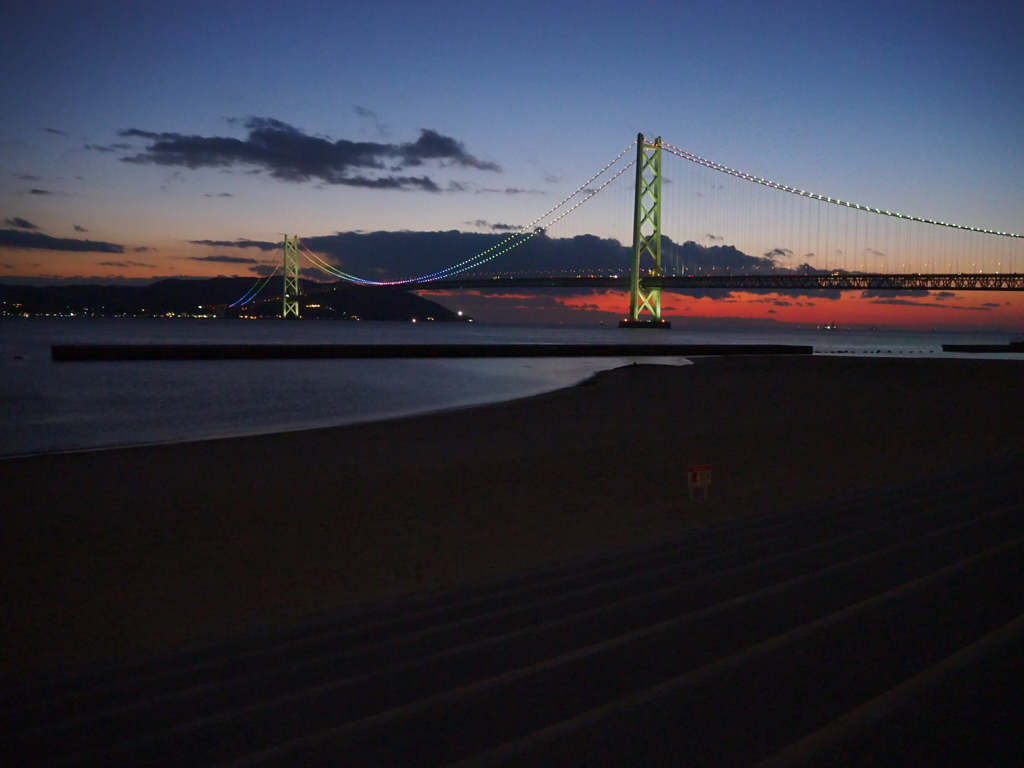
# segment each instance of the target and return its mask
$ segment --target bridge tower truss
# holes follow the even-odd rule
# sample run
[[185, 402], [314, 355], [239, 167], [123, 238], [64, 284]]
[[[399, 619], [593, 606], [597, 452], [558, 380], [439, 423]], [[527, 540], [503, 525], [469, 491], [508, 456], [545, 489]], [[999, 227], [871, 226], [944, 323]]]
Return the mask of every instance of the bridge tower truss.
[[290, 317], [300, 318], [298, 299], [301, 295], [299, 281], [299, 255], [297, 241], [297, 236], [290, 239], [285, 235], [284, 247], [283, 280], [283, 300], [282, 317], [286, 319]]
[[[642, 133], [637, 136], [637, 150], [631, 282], [630, 318], [620, 322], [620, 327], [671, 327], [661, 316], [661, 286], [646, 287], [642, 271], [646, 267], [649, 277], [662, 278], [661, 228], [662, 210], [661, 184], [662, 180], [662, 140], [660, 136], [652, 143], [646, 142]], [[650, 313], [650, 318], [640, 319], [645, 310]], [[651, 266], [645, 267], [646, 262], [652, 262]]]

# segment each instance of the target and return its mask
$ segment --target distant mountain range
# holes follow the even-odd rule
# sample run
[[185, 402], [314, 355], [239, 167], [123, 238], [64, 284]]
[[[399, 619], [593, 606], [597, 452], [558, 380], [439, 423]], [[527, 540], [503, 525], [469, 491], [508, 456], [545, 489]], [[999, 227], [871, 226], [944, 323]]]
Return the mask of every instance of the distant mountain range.
[[[166, 279], [143, 286], [107, 285], [65, 285], [35, 286], [0, 284], [0, 315], [61, 316], [166, 316], [271, 317], [281, 315], [281, 277], [272, 278], [264, 290], [245, 307], [229, 307], [254, 286], [251, 278], [216, 277], [209, 279]], [[374, 286], [364, 286], [340, 281], [335, 284], [310, 286], [315, 292], [303, 296], [299, 302], [302, 318], [312, 319], [469, 321], [439, 304], [409, 292]]]

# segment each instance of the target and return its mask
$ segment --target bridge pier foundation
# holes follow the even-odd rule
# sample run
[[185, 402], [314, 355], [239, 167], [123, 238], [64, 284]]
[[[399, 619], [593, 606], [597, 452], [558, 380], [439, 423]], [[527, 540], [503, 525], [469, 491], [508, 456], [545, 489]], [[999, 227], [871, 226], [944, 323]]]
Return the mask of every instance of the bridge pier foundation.
[[671, 329], [671, 322], [661, 317], [656, 319], [624, 319], [619, 321], [618, 328], [652, 328]]

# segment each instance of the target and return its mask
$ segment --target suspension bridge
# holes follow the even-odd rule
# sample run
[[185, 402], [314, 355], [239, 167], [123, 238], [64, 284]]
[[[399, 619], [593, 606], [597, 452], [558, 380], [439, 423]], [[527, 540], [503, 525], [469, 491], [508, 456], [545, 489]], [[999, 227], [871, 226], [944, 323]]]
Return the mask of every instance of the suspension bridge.
[[[375, 280], [346, 272], [333, 262], [334, 257], [314, 251], [295, 236], [284, 238], [281, 261], [231, 307], [246, 307], [256, 300], [280, 269], [283, 277], [280, 309], [283, 318], [300, 317], [300, 266], [303, 260], [337, 282], [307, 287], [307, 293], [319, 293], [346, 284], [385, 286], [402, 290], [510, 290], [528, 288], [591, 288], [630, 291], [628, 315], [620, 327], [670, 327], [662, 312], [662, 292], [718, 289], [756, 291], [1024, 291], [1024, 235], [903, 214], [790, 187], [718, 164], [656, 139], [652, 141], [639, 134], [636, 141], [581, 186], [537, 219], [474, 255], [428, 273], [396, 279]], [[546, 274], [495, 273], [486, 271], [528, 249], [532, 240], [549, 238], [569, 221], [580, 221], [587, 234], [622, 244], [623, 263], [578, 269], [567, 275], [554, 263]], [[618, 188], [620, 197], [613, 203], [621, 217], [626, 204], [621, 191], [629, 192], [632, 231], [609, 222], [613, 217], [601, 213], [587, 220], [580, 214]], [[666, 157], [678, 164], [671, 172], [679, 200], [672, 210], [664, 205], [663, 181], [666, 177]]]

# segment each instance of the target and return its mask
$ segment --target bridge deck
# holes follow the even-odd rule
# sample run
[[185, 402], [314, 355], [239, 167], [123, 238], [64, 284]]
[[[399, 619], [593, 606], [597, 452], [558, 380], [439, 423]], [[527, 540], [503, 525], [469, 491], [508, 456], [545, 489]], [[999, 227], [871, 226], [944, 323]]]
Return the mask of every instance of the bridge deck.
[[[726, 289], [737, 290], [878, 290], [1015, 291], [1024, 290], [1024, 274], [825, 274], [721, 275], [712, 274], [642, 277], [644, 287], [668, 290]], [[393, 286], [405, 290], [465, 289], [564, 288], [589, 287], [630, 290], [629, 274], [616, 276], [530, 277], [457, 277], [420, 283], [414, 282]]]

